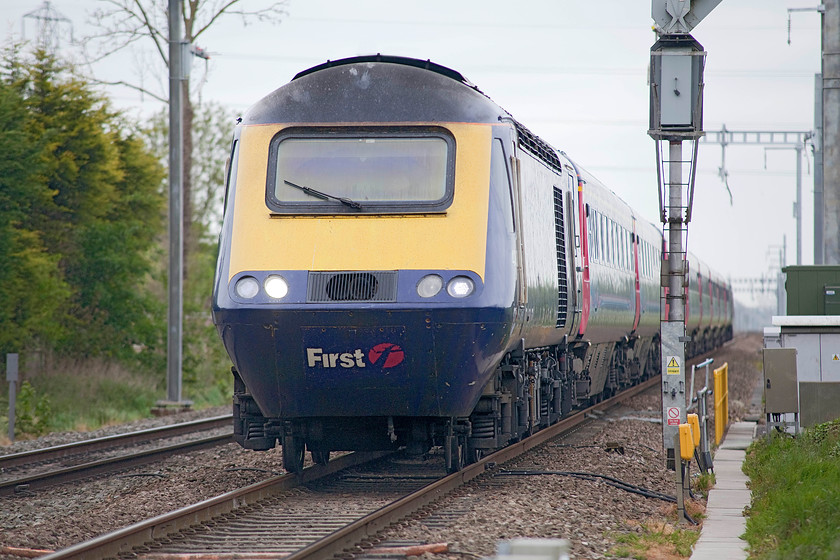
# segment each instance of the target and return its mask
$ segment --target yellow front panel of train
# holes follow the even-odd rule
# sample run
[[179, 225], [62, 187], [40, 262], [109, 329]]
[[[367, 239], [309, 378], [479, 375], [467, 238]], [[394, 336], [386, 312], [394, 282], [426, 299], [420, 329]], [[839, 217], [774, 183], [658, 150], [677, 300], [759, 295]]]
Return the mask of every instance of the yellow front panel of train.
[[246, 127], [242, 130], [234, 202], [234, 221], [230, 259], [230, 278], [240, 271], [275, 270], [303, 270], [322, 271], [345, 270], [471, 270], [484, 279], [489, 192], [491, 129], [490, 125], [448, 124], [447, 128], [455, 138], [456, 149], [453, 202], [446, 211], [438, 214], [280, 215], [272, 215], [266, 204], [266, 180], [270, 140], [282, 129], [283, 125], [264, 125]]

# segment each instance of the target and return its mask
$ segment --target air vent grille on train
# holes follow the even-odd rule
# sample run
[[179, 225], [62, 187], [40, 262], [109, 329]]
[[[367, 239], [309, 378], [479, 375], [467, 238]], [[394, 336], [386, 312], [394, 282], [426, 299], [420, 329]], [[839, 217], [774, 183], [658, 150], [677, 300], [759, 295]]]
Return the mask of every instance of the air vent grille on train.
[[311, 303], [326, 302], [395, 302], [397, 294], [397, 271], [373, 271], [371, 272], [310, 272], [308, 281], [307, 294], [307, 302]]
[[556, 245], [558, 280], [558, 302], [556, 327], [559, 328], [566, 326], [568, 301], [566, 248], [562, 192], [560, 188], [554, 187], [554, 194], [555, 225], [556, 233]]

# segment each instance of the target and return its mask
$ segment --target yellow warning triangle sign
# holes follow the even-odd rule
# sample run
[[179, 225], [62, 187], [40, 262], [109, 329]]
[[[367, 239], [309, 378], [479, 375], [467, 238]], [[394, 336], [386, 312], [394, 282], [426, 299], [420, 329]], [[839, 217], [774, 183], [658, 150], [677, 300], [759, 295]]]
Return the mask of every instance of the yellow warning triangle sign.
[[840, 361], [840, 355], [836, 354], [834, 354], [832, 360], [835, 361]]
[[679, 365], [676, 359], [676, 357], [672, 357], [670, 361], [667, 366], [669, 368], [679, 368]]

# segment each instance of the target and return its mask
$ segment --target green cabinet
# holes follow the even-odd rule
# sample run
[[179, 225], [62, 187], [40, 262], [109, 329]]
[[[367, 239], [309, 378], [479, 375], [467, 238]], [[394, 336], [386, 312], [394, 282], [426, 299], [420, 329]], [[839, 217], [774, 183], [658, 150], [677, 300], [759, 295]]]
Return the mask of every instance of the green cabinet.
[[809, 266], [797, 265], [783, 268], [782, 272], [786, 275], [785, 286], [787, 298], [786, 315], [840, 315], [840, 266], [834, 265], [813, 265]]

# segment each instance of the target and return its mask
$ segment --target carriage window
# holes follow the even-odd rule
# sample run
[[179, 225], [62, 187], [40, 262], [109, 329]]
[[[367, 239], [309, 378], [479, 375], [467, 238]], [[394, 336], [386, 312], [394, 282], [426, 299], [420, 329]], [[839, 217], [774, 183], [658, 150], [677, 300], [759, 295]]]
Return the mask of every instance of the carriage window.
[[632, 271], [634, 266], [633, 249], [633, 244], [630, 232], [626, 230], [626, 243], [627, 257], [628, 267], [627, 265], [628, 270]]
[[626, 246], [625, 233], [623, 227], [617, 226], [618, 237], [619, 243], [619, 252], [620, 268], [626, 269]]
[[639, 263], [640, 273], [644, 275], [644, 276], [648, 276], [647, 259], [647, 249], [646, 242], [642, 241], [638, 241], [639, 255]]
[[629, 234], [627, 230], [622, 228], [623, 248], [624, 262], [624, 266], [625, 270], [631, 270], [630, 259]]
[[637, 245], [639, 253], [639, 269], [640, 275], [647, 276], [648, 272], [647, 271], [646, 246], [645, 242], [640, 240], [637, 237]]
[[612, 236], [611, 223], [609, 218], [604, 217], [604, 230], [605, 234], [604, 236], [605, 260], [607, 264], [612, 264], [613, 258], [612, 245], [611, 247], [612, 240]]
[[444, 211], [453, 199], [455, 141], [447, 132], [441, 129], [402, 129], [332, 129], [314, 132], [310, 129], [290, 129], [275, 136], [270, 145], [267, 187], [267, 203], [273, 211], [283, 213], [394, 213]]
[[623, 269], [625, 266], [626, 261], [625, 258], [625, 253], [624, 232], [622, 227], [616, 224], [617, 239], [618, 243], [619, 257], [619, 267]]
[[614, 243], [613, 241], [614, 253], [614, 262], [619, 269], [621, 266], [621, 246], [620, 231], [619, 227], [617, 223], [613, 222], [613, 235]]
[[607, 262], [609, 258], [607, 251], [608, 232], [606, 226], [606, 218], [601, 214], [600, 221], [600, 254], [603, 262]]
[[619, 226], [618, 228], [620, 248], [620, 260], [622, 269], [626, 269], [626, 265], [627, 261], [626, 256], [626, 243], [625, 232], [623, 228]]
[[655, 277], [655, 259], [653, 247], [652, 245], [646, 244], [647, 253], [646, 254], [647, 267], [648, 271], [648, 276], [652, 278]]
[[625, 230], [625, 241], [626, 265], [627, 270], [632, 271], [633, 267], [633, 261], [632, 244], [630, 235], [630, 231]]

